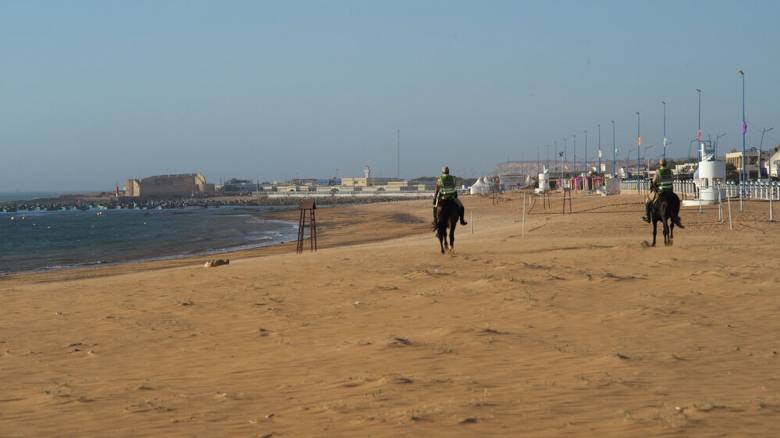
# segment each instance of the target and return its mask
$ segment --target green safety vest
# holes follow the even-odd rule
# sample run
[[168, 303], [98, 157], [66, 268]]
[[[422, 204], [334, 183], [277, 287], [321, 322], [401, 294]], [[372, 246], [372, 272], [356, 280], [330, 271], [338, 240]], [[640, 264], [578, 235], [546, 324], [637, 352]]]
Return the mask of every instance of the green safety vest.
[[671, 170], [665, 167], [659, 167], [657, 171], [658, 176], [659, 176], [657, 185], [660, 193], [673, 191], [673, 176]]
[[457, 196], [457, 192], [455, 184], [455, 178], [448, 174], [443, 174], [438, 178], [437, 185], [439, 189], [439, 199], [451, 199]]

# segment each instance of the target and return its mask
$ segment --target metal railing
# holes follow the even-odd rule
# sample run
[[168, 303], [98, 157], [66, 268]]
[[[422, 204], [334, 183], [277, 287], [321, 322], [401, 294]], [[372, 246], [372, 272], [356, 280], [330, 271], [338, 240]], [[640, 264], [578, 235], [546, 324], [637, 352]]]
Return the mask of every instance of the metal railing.
[[[735, 198], [739, 198], [741, 191], [743, 199], [764, 200], [780, 200], [780, 182], [776, 181], [770, 181], [754, 182], [756, 181], [743, 184], [732, 182], [728, 182], [720, 186], [726, 197]], [[674, 192], [684, 199], [692, 198], [696, 198], [698, 194], [698, 189], [693, 181], [689, 180], [675, 180], [673, 183]], [[650, 186], [650, 180], [622, 180], [620, 186], [622, 192], [643, 194], [649, 192]]]

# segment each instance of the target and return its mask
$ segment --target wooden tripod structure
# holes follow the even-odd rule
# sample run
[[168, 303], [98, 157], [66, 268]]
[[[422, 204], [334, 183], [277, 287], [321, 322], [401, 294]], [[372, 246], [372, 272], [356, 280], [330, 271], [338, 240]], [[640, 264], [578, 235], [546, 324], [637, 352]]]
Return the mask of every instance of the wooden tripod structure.
[[569, 212], [571, 215], [572, 211], [572, 198], [571, 189], [569, 188], [564, 188], [563, 191], [563, 209], [562, 214], [566, 214], [566, 204], [568, 200], [569, 208]]
[[303, 252], [304, 247], [306, 220], [308, 215], [310, 223], [309, 225], [310, 231], [309, 235], [310, 245], [310, 251], [317, 251], [317, 241], [316, 218], [315, 214], [316, 204], [314, 200], [304, 200], [299, 205], [299, 209], [300, 213], [299, 218], [299, 223], [297, 244], [296, 251], [299, 254]]

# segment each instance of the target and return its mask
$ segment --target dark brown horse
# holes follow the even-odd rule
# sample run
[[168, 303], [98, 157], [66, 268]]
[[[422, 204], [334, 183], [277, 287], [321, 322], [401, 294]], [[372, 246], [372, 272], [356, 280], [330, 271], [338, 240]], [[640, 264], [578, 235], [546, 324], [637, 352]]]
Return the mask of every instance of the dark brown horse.
[[680, 201], [676, 194], [672, 192], [661, 192], [651, 209], [651, 219], [653, 226], [653, 237], [652, 246], [656, 246], [657, 223], [660, 221], [663, 225], [664, 244], [667, 246], [673, 245], [673, 232], [675, 224], [681, 228], [684, 228], [679, 220]]
[[[451, 252], [454, 251], [455, 231], [459, 218], [459, 209], [456, 203], [449, 199], [443, 199], [438, 201], [436, 209], [436, 220], [434, 224], [434, 230], [439, 240], [442, 254], [444, 254], [446, 249]], [[447, 241], [447, 232], [449, 229], [449, 244]]]

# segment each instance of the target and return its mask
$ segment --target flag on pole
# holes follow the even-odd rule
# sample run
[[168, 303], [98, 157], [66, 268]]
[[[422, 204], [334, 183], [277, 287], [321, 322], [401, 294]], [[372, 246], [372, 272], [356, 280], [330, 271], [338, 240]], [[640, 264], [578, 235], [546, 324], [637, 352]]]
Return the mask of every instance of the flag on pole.
[[602, 158], [602, 151], [600, 148], [598, 151], [598, 158]]
[[562, 152], [557, 153], [559, 154], [559, 157], [563, 157], [564, 153]]
[[742, 126], [742, 135], [745, 135], [747, 132], [748, 126], [746, 122], [747, 121], [743, 121]]
[[699, 141], [701, 141], [702, 137], [702, 132], [701, 130], [697, 130], [696, 136], [696, 140]]
[[641, 145], [642, 144], [641, 140], [641, 136], [638, 136], [637, 139], [637, 145]]

